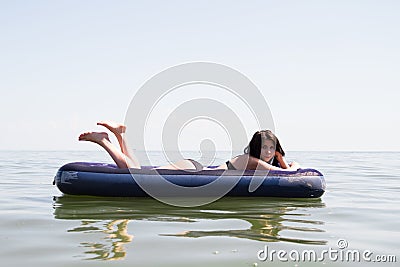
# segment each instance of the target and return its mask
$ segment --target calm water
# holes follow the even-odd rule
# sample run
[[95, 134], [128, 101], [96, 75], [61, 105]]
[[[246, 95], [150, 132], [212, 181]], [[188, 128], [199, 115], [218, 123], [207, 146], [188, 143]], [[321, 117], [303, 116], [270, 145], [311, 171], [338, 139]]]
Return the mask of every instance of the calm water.
[[[344, 239], [348, 246], [342, 250], [372, 251], [371, 260], [376, 256], [395, 255], [399, 264], [400, 258], [399, 248], [400, 244], [400, 153], [298, 152], [288, 153], [288, 159], [299, 161], [305, 167], [313, 167], [323, 172], [327, 183], [327, 191], [321, 199], [231, 198], [224, 198], [209, 205], [195, 208], [183, 208], [168, 206], [152, 199], [130, 198], [105, 198], [64, 196], [51, 182], [58, 168], [65, 163], [75, 161], [92, 161], [111, 162], [104, 152], [4, 152], [0, 153], [0, 238], [1, 246], [0, 255], [2, 266], [101, 266], [105, 264], [119, 266], [263, 266], [272, 264], [269, 257], [264, 263], [256, 255], [267, 246], [269, 251], [274, 250], [295, 251], [313, 250], [317, 253], [330, 248], [338, 250], [338, 239]], [[327, 257], [322, 263], [298, 262], [273, 260], [273, 265], [285, 266], [334, 265], [356, 265], [351, 261], [347, 263], [339, 260], [335, 261]], [[396, 266], [396, 263], [369, 263], [370, 266]], [[216, 163], [222, 162], [226, 159], [220, 156]]]

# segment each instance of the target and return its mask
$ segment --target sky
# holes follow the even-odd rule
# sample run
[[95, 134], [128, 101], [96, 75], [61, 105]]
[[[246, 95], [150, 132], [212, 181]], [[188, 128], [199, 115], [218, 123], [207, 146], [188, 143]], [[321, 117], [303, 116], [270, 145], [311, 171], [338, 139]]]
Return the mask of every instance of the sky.
[[[136, 92], [153, 76], [170, 67], [189, 62], [211, 62], [225, 65], [242, 73], [256, 85], [266, 100], [274, 120], [274, 130], [286, 151], [400, 151], [399, 101], [400, 97], [400, 1], [381, 1], [191, 1], [18, 1], [0, 1], [0, 103], [1, 129], [0, 150], [98, 150], [95, 145], [76, 141], [81, 132], [101, 129], [95, 122], [102, 120], [124, 121], [128, 107]], [[182, 140], [183, 149], [197, 149], [201, 142], [196, 138], [221, 131], [194, 124], [184, 131], [189, 133]], [[219, 100], [232, 108], [241, 106], [228, 96]], [[160, 142], [149, 143], [149, 150], [160, 150]], [[159, 131], [162, 126], [152, 123], [146, 131]], [[165, 115], [168, 111], [160, 106], [159, 113]], [[197, 98], [196, 92], [192, 92], [191, 98]], [[249, 140], [243, 140], [244, 147]]]

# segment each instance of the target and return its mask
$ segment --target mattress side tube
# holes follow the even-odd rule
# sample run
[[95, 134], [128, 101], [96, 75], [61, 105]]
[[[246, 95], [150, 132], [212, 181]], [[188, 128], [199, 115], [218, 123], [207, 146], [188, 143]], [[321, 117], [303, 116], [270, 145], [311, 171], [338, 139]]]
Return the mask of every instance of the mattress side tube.
[[188, 170], [178, 170], [156, 169], [151, 169], [155, 166], [145, 166], [141, 169], [121, 169], [113, 164], [101, 163], [79, 162], [72, 162], [74, 163], [69, 163], [62, 166], [58, 171], [75, 171], [84, 172], [101, 173], [124, 174], [148, 174], [171, 175], [188, 175], [188, 174], [196, 176], [198, 175], [215, 176], [236, 176], [239, 174], [242, 176], [286, 176], [284, 177], [293, 176], [324, 176], [317, 170], [309, 168], [305, 169], [300, 169], [296, 171], [287, 171], [273, 170], [269, 171], [259, 170], [244, 170], [246, 171], [238, 170], [204, 170], [199, 172]]

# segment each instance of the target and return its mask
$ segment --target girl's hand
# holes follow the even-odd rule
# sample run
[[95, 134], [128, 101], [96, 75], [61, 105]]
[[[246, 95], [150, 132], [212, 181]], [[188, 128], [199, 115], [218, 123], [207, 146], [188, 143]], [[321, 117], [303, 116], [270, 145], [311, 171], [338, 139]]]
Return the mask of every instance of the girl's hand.
[[275, 156], [278, 160], [279, 159], [283, 158], [282, 154], [280, 152], [276, 151], [275, 152]]
[[293, 169], [297, 170], [301, 168], [300, 164], [296, 162], [291, 162], [289, 165], [291, 169]]

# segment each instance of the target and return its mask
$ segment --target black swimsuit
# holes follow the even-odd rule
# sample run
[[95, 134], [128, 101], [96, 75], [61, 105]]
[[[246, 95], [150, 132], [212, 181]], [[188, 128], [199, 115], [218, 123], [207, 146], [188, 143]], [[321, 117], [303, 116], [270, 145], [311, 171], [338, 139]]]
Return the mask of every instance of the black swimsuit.
[[186, 159], [188, 160], [193, 164], [196, 170], [196, 172], [202, 171], [203, 169], [203, 165], [195, 160], [191, 159]]
[[229, 161], [226, 162], [227, 168], [229, 170], [238, 170], [232, 165], [233, 164]]

